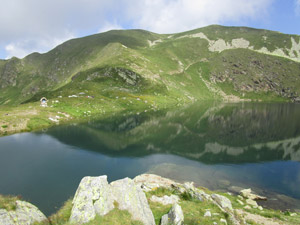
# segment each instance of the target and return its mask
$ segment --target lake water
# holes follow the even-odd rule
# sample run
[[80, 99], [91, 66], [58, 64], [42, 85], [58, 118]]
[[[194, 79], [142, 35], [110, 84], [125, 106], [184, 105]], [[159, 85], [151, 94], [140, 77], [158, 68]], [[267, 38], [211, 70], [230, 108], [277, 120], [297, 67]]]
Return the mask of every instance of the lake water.
[[54, 212], [68, 199], [73, 196], [82, 177], [87, 176], [97, 176], [107, 174], [110, 182], [127, 176], [132, 178], [142, 173], [150, 172], [181, 181], [193, 181], [197, 184], [214, 190], [229, 191], [234, 193], [240, 189], [250, 187], [259, 193], [267, 196], [269, 200], [260, 204], [282, 209], [300, 209], [300, 105], [294, 104], [259, 104], [247, 103], [231, 104], [209, 103], [199, 103], [179, 109], [167, 111], [136, 114], [132, 115], [126, 113], [100, 121], [92, 121], [88, 123], [54, 127], [42, 132], [17, 134], [0, 138], [0, 193], [18, 195], [38, 206], [45, 214], [49, 215]]

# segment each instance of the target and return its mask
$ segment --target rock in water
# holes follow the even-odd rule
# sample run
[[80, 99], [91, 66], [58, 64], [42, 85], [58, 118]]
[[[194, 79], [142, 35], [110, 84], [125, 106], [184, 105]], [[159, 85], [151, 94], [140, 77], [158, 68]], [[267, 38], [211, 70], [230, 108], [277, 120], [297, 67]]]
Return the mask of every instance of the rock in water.
[[0, 224], [11, 225], [29, 225], [41, 222], [44, 222], [44, 224], [48, 224], [48, 221], [45, 215], [35, 206], [27, 202], [17, 200], [16, 203], [16, 210], [12, 211], [8, 211], [4, 209], [0, 209]]
[[155, 225], [154, 217], [150, 208], [146, 197], [140, 186], [136, 185], [134, 181], [128, 177], [124, 179], [115, 181], [110, 184], [113, 192], [113, 199], [119, 203], [119, 209], [123, 210], [127, 210], [132, 216], [133, 220], [138, 220], [142, 222], [146, 225]]
[[85, 223], [95, 218], [96, 214], [103, 215], [107, 214], [108, 212], [114, 208], [113, 202], [114, 202], [111, 191], [110, 186], [107, 181], [107, 176], [101, 176], [97, 177], [84, 177], [81, 181], [73, 200], [73, 206], [71, 214], [70, 221], [72, 223], [80, 224]]
[[176, 204], [171, 208], [171, 209], [168, 214], [166, 214], [162, 217], [161, 221], [161, 225], [182, 225], [184, 221], [184, 216], [181, 208], [180, 205]]
[[250, 189], [244, 189], [240, 191], [241, 196], [243, 196], [245, 198], [253, 200], [267, 200], [267, 198], [263, 196], [257, 195], [251, 192], [253, 191], [249, 188]]
[[230, 200], [224, 196], [217, 194], [212, 194], [211, 197], [217, 202], [220, 207], [224, 208], [228, 208], [228, 209], [232, 210], [232, 205]]

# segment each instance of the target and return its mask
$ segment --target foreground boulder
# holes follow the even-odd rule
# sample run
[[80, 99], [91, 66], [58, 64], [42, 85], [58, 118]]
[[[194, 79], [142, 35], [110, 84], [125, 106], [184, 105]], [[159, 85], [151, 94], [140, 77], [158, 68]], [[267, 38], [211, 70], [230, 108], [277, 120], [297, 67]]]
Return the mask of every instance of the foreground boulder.
[[113, 182], [109, 185], [107, 181], [107, 176], [102, 176], [98, 177], [84, 177], [81, 181], [73, 200], [73, 206], [70, 219], [70, 222], [76, 224], [81, 224], [86, 223], [94, 219], [97, 214], [103, 216], [115, 208], [114, 202], [117, 202], [118, 208], [122, 210], [126, 210], [131, 214], [133, 219], [141, 221], [146, 225], [154, 225], [155, 223], [154, 218], [149, 206], [145, 195], [141, 188], [135, 184], [133, 180], [127, 178]]
[[133, 180], [129, 178], [124, 179], [115, 181], [110, 184], [113, 193], [113, 197], [114, 201], [118, 202], [119, 206], [119, 209], [123, 210], [127, 210], [132, 216], [133, 220], [138, 220], [142, 222], [146, 225], [155, 225], [154, 217], [150, 208], [145, 194], [140, 187], [135, 184]]
[[12, 211], [8, 211], [5, 209], [0, 209], [0, 224], [7, 225], [29, 225], [37, 223], [44, 222], [44, 224], [48, 224], [48, 221], [45, 215], [35, 206], [27, 202], [18, 200], [16, 202], [16, 209]]
[[85, 223], [95, 218], [96, 214], [98, 214], [102, 216], [106, 214], [114, 208], [113, 199], [111, 190], [110, 186], [107, 181], [107, 176], [101, 176], [99, 177], [84, 177], [81, 181], [73, 200], [73, 206], [70, 219], [70, 223], [76, 223], [80, 224]]
[[180, 206], [181, 205], [175, 204], [171, 209], [168, 214], [166, 214], [162, 217], [161, 221], [161, 225], [182, 225], [184, 221], [184, 217], [183, 212]]

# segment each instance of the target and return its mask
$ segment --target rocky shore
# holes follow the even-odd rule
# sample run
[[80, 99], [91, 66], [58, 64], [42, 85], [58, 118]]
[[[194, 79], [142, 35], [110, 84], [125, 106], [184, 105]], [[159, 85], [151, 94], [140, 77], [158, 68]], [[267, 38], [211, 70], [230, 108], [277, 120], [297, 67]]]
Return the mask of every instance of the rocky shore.
[[215, 193], [203, 188], [195, 187], [192, 182], [179, 183], [153, 174], [143, 174], [132, 179], [126, 178], [108, 183], [107, 176], [91, 177], [83, 177], [72, 200], [68, 201], [60, 211], [48, 218], [36, 207], [29, 203], [24, 201], [12, 199], [10, 201], [1, 196], [0, 201], [0, 224], [8, 225], [55, 224], [141, 224], [150, 225], [159, 224], [163, 225], [172, 224], [178, 225], [187, 224], [232, 224], [236, 225], [241, 224], [300, 224], [300, 217], [299, 213], [289, 212], [283, 212], [266, 209], [259, 205], [259, 201], [268, 201], [265, 197], [257, 195], [249, 189], [241, 190], [239, 196], [234, 196], [229, 193]]

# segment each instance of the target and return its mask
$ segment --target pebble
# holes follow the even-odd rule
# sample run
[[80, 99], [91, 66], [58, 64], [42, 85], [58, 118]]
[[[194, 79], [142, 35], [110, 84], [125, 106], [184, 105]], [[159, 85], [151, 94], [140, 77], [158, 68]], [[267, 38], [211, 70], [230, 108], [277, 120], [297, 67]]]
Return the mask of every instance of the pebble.
[[211, 217], [211, 212], [210, 211], [206, 211], [204, 215], [204, 217]]
[[258, 206], [258, 209], [262, 211], [263, 209], [263, 207], [262, 206]]
[[240, 200], [238, 198], [237, 202], [241, 205], [244, 205], [244, 203]]

